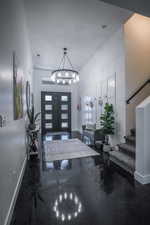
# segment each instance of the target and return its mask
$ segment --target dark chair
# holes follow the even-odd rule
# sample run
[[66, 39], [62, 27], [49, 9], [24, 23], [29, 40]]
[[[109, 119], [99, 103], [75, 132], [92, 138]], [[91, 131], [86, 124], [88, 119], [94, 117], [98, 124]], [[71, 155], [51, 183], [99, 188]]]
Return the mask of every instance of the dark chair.
[[97, 152], [102, 153], [103, 151], [103, 145], [105, 141], [105, 136], [102, 131], [103, 130], [99, 129], [95, 131], [95, 150], [97, 150]]
[[84, 136], [85, 137], [89, 138], [91, 145], [95, 146], [97, 140], [98, 141], [102, 141], [102, 144], [105, 140], [105, 135], [103, 134], [101, 129], [96, 129], [96, 125], [95, 127], [94, 125], [89, 128], [89, 126], [83, 125], [82, 128], [82, 140], [84, 140]]

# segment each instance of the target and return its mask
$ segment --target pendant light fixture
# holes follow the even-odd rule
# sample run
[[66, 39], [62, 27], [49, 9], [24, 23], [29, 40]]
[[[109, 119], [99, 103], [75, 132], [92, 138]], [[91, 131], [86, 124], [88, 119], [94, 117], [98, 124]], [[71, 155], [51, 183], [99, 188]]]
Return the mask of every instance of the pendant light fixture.
[[[51, 81], [55, 83], [65, 85], [69, 85], [73, 83], [79, 82], [79, 73], [75, 70], [74, 69], [72, 65], [71, 61], [68, 56], [67, 53], [67, 48], [63, 48], [63, 56], [61, 60], [60, 64], [57, 70], [52, 71], [51, 77]], [[69, 66], [69, 67], [67, 66], [68, 64]]]

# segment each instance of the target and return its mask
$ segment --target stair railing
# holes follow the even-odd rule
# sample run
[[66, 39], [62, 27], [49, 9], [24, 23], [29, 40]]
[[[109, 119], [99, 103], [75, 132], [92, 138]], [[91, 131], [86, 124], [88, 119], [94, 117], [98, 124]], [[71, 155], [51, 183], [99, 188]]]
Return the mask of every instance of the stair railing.
[[150, 79], [149, 79], [141, 85], [130, 97], [126, 100], [126, 104], [130, 104], [130, 101], [140, 92], [142, 91], [140, 90], [144, 90], [142, 89], [146, 87], [144, 86], [148, 86], [146, 85], [150, 83]]

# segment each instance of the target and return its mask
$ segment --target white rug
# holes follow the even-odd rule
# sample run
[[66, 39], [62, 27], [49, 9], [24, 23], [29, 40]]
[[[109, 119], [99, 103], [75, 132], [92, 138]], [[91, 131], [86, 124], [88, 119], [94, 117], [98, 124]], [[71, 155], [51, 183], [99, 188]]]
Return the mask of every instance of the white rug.
[[45, 161], [50, 162], [54, 161], [59, 160], [69, 159], [86, 157], [99, 155], [98, 153], [86, 145], [78, 139], [70, 139], [66, 140], [62, 140], [50, 141], [45, 141], [44, 144], [45, 157]]

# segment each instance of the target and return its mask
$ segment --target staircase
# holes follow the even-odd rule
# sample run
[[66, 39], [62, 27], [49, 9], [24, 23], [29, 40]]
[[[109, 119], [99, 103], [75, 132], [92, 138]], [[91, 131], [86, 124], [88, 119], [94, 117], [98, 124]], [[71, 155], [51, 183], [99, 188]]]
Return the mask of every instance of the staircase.
[[128, 172], [132, 174], [134, 174], [135, 168], [135, 149], [136, 137], [136, 133], [135, 129], [132, 129], [129, 136], [125, 137], [126, 143], [120, 144], [118, 146], [119, 149], [110, 152], [110, 160]]

